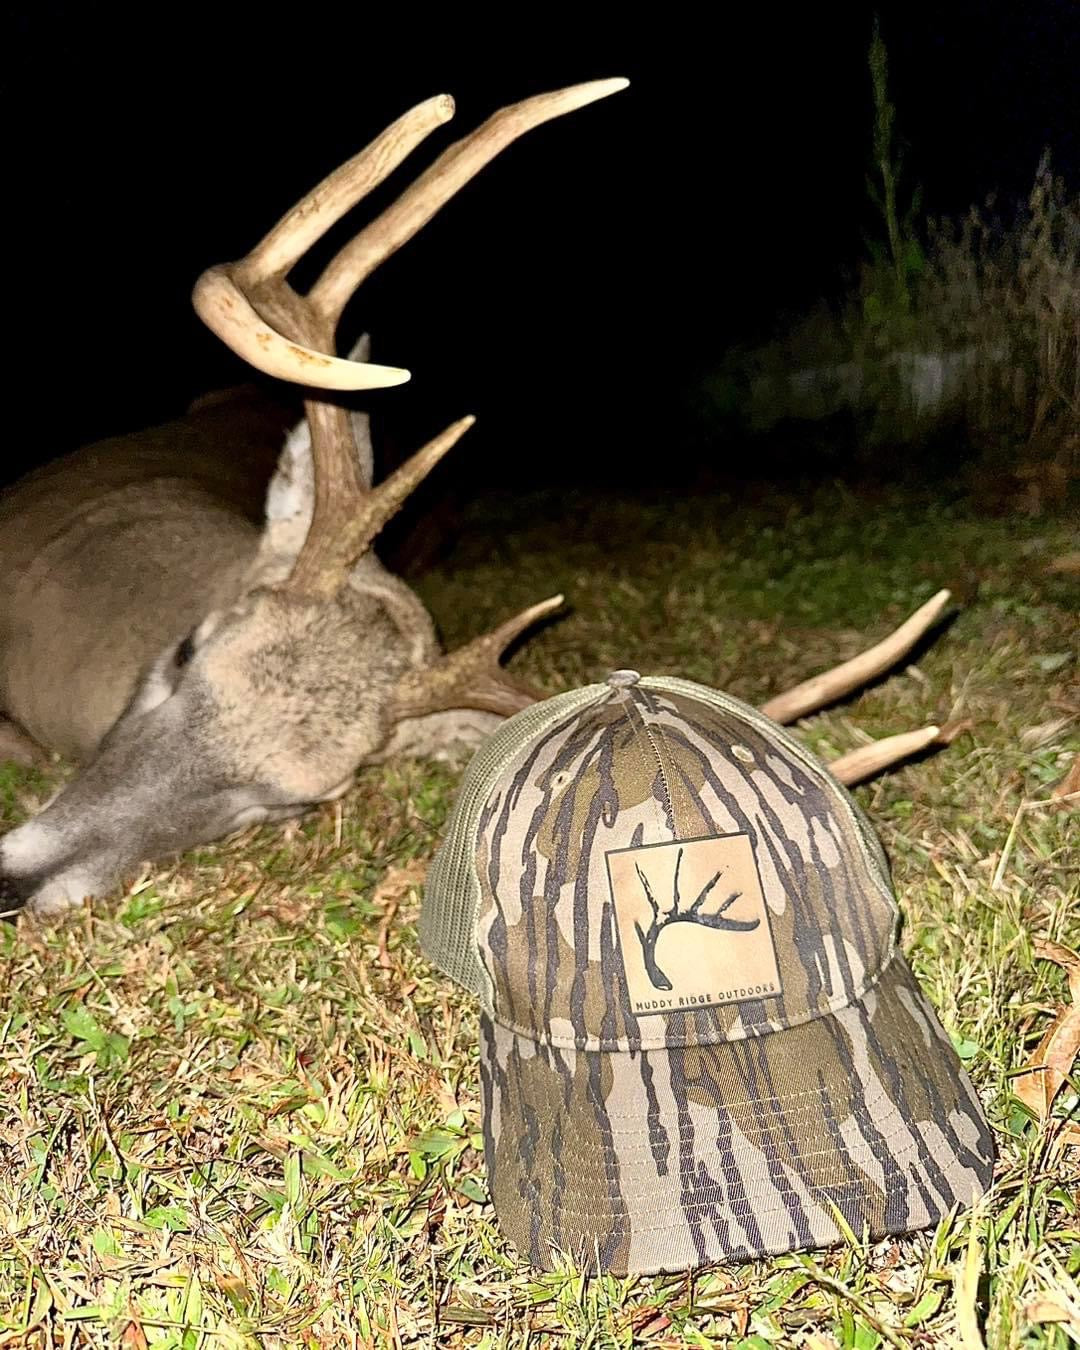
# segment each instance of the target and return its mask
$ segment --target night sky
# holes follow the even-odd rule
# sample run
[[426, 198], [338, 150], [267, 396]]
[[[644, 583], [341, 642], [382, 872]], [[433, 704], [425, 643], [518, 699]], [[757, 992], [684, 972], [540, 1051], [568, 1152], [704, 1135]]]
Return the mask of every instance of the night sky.
[[504, 6], [500, 20], [368, 22], [361, 7], [310, 6], [289, 24], [251, 6], [140, 11], [42, 4], [4, 11], [4, 117], [9, 233], [7, 314], [15, 351], [4, 478], [86, 440], [174, 416], [197, 392], [244, 379], [243, 367], [198, 323], [189, 306], [190, 287], [204, 266], [241, 255], [292, 201], [412, 104], [441, 90], [455, 95], [459, 113], [365, 207], [384, 204], [443, 147], [502, 105], [543, 89], [615, 74], [631, 78], [630, 90], [535, 131], [509, 149], [367, 284], [345, 318], [344, 338], [370, 328], [376, 359], [413, 369], [411, 385], [369, 397], [391, 458], [468, 410], [481, 418], [468, 443], [469, 469], [494, 483], [598, 480], [659, 460], [668, 476], [707, 451], [689, 424], [694, 385], [733, 344], [767, 336], [784, 315], [836, 291], [874, 221], [863, 191], [872, 131], [866, 52], [876, 7], [889, 50], [899, 127], [930, 212], [958, 212], [996, 188], [1004, 198], [1026, 192], [1044, 144], [1074, 186], [1080, 176], [1080, 7], [1073, 2], [714, 7], [712, 18], [657, 5], [632, 22], [620, 11]]

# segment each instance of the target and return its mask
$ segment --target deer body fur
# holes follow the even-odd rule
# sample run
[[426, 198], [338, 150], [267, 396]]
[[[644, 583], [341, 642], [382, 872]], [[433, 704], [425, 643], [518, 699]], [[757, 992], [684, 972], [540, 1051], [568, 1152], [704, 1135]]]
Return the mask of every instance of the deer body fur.
[[40, 744], [80, 763], [88, 760], [129, 702], [145, 669], [166, 647], [178, 645], [210, 611], [225, 607], [237, 596], [258, 549], [265, 497], [285, 430], [284, 413], [247, 390], [135, 437], [119, 437], [76, 451], [29, 475], [0, 497], [0, 709]]

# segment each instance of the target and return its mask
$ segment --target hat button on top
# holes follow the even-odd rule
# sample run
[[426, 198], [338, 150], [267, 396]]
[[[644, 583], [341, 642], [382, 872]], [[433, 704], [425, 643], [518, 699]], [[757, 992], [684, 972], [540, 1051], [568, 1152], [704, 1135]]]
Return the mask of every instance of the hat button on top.
[[617, 669], [608, 675], [606, 682], [611, 688], [625, 688], [635, 684], [641, 679], [639, 672], [631, 669]]

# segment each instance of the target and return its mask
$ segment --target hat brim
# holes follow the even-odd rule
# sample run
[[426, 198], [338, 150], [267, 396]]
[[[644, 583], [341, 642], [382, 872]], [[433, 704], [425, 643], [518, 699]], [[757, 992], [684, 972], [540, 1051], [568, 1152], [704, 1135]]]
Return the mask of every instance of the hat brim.
[[861, 1237], [903, 1233], [933, 1224], [953, 1208], [970, 1204], [989, 1186], [994, 1148], [977, 1097], [933, 1011], [899, 954], [858, 1004], [780, 1032], [707, 1046], [628, 1053], [585, 1052], [547, 1047], [482, 1017], [481, 1064], [487, 1167], [493, 1202], [502, 1230], [529, 1262], [547, 1269], [564, 1253], [584, 1268], [622, 1274], [652, 1274], [836, 1243], [846, 1225]]

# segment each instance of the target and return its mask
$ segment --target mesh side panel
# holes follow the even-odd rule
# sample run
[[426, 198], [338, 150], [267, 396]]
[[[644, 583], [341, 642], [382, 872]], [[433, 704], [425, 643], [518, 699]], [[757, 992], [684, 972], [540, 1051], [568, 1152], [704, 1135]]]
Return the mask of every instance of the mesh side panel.
[[526, 709], [509, 719], [477, 750], [464, 775], [448, 823], [445, 838], [428, 871], [419, 926], [420, 945], [426, 956], [453, 980], [479, 998], [486, 1013], [493, 1016], [493, 989], [480, 957], [476, 937], [476, 920], [481, 893], [475, 865], [480, 818], [508, 761], [524, 745], [539, 737], [562, 718], [612, 693], [607, 684], [594, 684], [558, 695]]
[[874, 877], [892, 908], [896, 908], [888, 862], [879, 838], [862, 810], [847, 789], [830, 774], [826, 766], [782, 726], [766, 716], [757, 709], [729, 695], [693, 682], [672, 677], [646, 677], [641, 682], [642, 686], [684, 695], [741, 717], [764, 732], [812, 771], [829, 790], [837, 804], [841, 818], [849, 822], [865, 856], [870, 874]]

